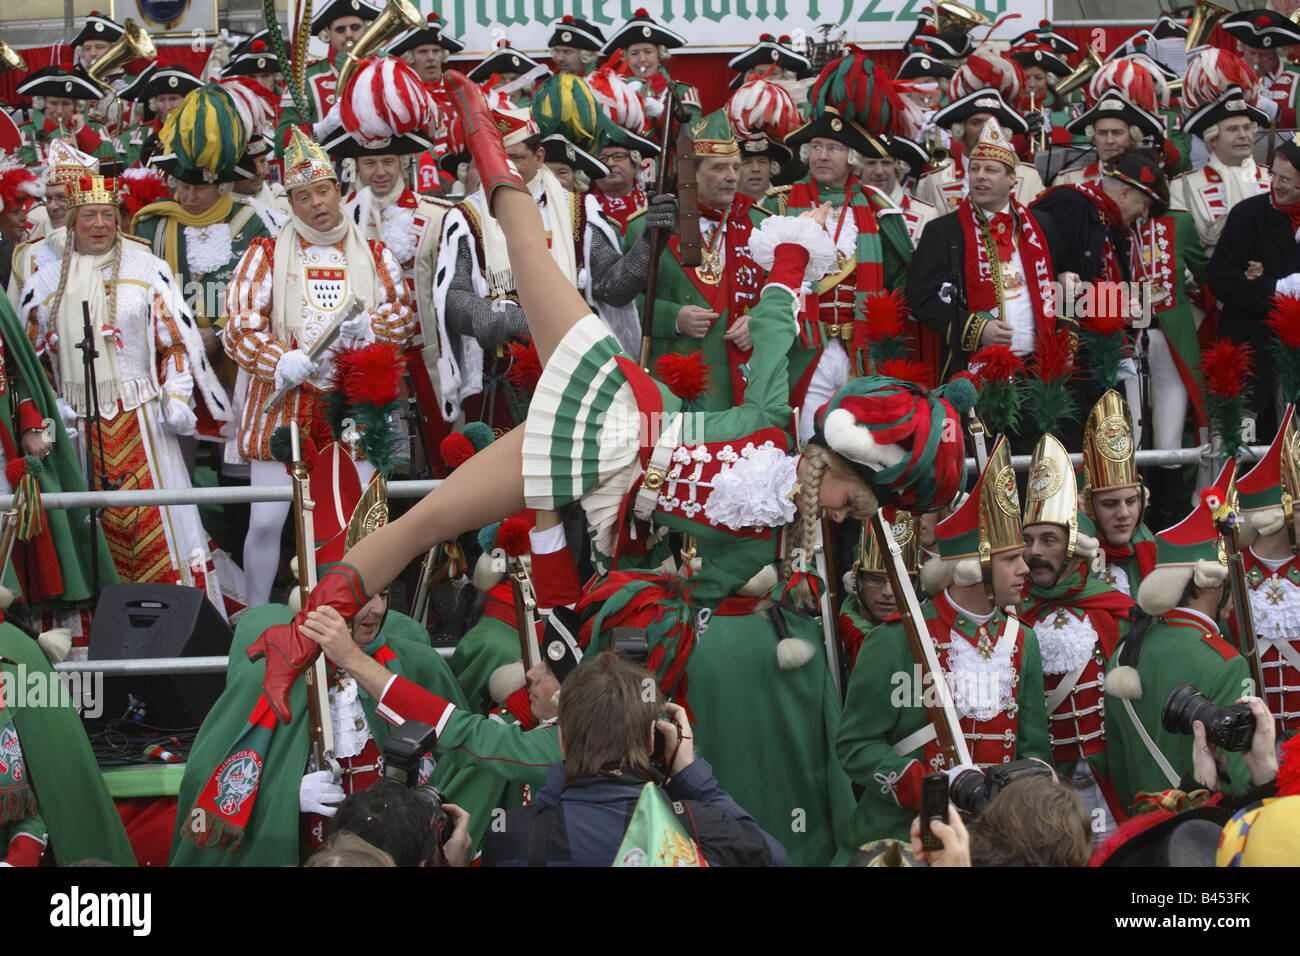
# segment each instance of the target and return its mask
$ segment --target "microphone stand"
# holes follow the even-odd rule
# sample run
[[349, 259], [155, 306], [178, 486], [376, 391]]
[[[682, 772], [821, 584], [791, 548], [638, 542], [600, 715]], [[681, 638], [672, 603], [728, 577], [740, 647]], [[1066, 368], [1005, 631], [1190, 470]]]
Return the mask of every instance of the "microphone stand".
[[[86, 392], [85, 467], [89, 490], [93, 492], [97, 486], [92, 439], [92, 424], [99, 448], [101, 469], [97, 479], [100, 490], [115, 490], [120, 483], [110, 480], [103, 470], [104, 461], [101, 418], [98, 400], [95, 361], [99, 354], [90, 317], [89, 302], [83, 302], [84, 338], [76, 346], [82, 353], [83, 374]], [[101, 508], [93, 505], [89, 508], [88, 525], [91, 535], [92, 559], [92, 594], [97, 596], [100, 589], [99, 572], [99, 543], [97, 530]]]

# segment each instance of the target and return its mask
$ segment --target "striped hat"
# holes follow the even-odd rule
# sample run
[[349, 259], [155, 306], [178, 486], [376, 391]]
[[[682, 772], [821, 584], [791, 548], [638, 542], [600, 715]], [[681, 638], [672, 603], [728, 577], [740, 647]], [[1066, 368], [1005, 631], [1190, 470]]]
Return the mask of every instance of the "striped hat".
[[990, 117], [986, 122], [981, 132], [979, 140], [970, 153], [970, 160], [991, 160], [999, 162], [1014, 170], [1019, 166], [1019, 159], [1009, 139], [1004, 135], [1001, 125], [997, 119]]
[[152, 163], [186, 184], [214, 184], [250, 178], [251, 171], [239, 164], [245, 155], [249, 133], [234, 95], [219, 84], [211, 83], [186, 95], [179, 106], [168, 117], [159, 134], [160, 152]]

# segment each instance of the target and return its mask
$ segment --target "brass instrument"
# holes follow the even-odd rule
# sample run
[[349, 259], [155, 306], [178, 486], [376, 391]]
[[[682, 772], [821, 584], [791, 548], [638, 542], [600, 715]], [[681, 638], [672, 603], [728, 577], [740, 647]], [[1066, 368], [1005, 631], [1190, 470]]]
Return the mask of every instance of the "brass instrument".
[[425, 20], [409, 0], [388, 0], [387, 6], [351, 47], [346, 54], [346, 60], [340, 69], [336, 89], [336, 98], [342, 96], [347, 80], [357, 64], [387, 44], [389, 40], [398, 34], [415, 27], [424, 25]]
[[1038, 133], [1034, 141], [1034, 152], [1038, 152], [1046, 149], [1048, 144], [1048, 129], [1049, 119], [1046, 106], [1046, 96], [1044, 96], [1042, 104], [1035, 106], [1035, 96], [1031, 92], [1029, 112], [1037, 111], [1040, 115], [1040, 125]]
[[0, 74], [14, 70], [27, 71], [27, 65], [24, 59], [4, 40], [0, 40]]
[[1103, 61], [1092, 46], [1088, 46], [1083, 59], [1068, 76], [1064, 77], [1051, 87], [1053, 93], [1058, 97], [1063, 98], [1086, 84], [1091, 78], [1103, 65]]
[[125, 22], [123, 35], [109, 47], [95, 63], [86, 67], [85, 71], [88, 77], [109, 92], [112, 88], [108, 81], [108, 76], [122, 65], [136, 59], [153, 59], [157, 57], [157, 50], [144, 28], [137, 21], [128, 18]]
[[940, 0], [935, 5], [936, 29], [940, 34], [957, 32], [966, 35], [977, 26], [991, 26], [991, 21], [981, 13], [954, 0]]
[[938, 168], [951, 160], [951, 152], [943, 146], [942, 136], [936, 127], [931, 126], [925, 133], [923, 144], [928, 154], [931, 165]]
[[1185, 43], [1185, 50], [1190, 53], [1193, 49], [1203, 44], [1219, 21], [1233, 12], [1208, 0], [1196, 0]]

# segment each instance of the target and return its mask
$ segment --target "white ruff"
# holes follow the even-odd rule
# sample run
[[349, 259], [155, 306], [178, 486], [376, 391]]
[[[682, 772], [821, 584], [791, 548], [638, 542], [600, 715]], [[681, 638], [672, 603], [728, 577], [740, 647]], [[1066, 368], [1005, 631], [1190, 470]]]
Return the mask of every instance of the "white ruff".
[[1068, 673], [1086, 662], [1092, 654], [1099, 637], [1086, 616], [1079, 618], [1073, 609], [1060, 608], [1044, 617], [1034, 628], [1039, 644], [1044, 674], [1056, 675]]
[[966, 637], [955, 631], [951, 632], [948, 653], [949, 668], [946, 677], [956, 705], [960, 711], [979, 720], [989, 720], [1008, 707], [1015, 698], [1016, 675], [1012, 659], [1016, 641], [1006, 639], [1005, 628], [992, 654], [987, 659]]
[[1276, 640], [1291, 640], [1300, 639], [1300, 589], [1286, 577], [1274, 574], [1250, 592], [1250, 599], [1256, 633], [1262, 638]]
[[358, 694], [357, 682], [349, 676], [342, 681], [342, 686], [330, 686], [329, 691], [329, 705], [335, 733], [335, 756], [342, 758], [354, 757], [362, 752], [371, 735]]
[[1108, 564], [1102, 573], [1103, 579], [1114, 589], [1132, 597], [1131, 586], [1126, 572], [1123, 567], [1115, 564]]
[[232, 253], [232, 239], [228, 223], [221, 222], [202, 227], [185, 227], [184, 232], [186, 243], [186, 259], [190, 274], [206, 274], [218, 270], [230, 260]]
[[[793, 519], [796, 509], [790, 493], [795, 484], [797, 461], [769, 441], [760, 447], [747, 446], [734, 463], [717, 474], [704, 510], [711, 524], [720, 524], [734, 530], [757, 527], [782, 527]], [[728, 445], [718, 453], [725, 456]]]
[[416, 251], [416, 241], [413, 209], [400, 206], [395, 203], [384, 209], [379, 230], [379, 237], [393, 254], [399, 263], [405, 264], [414, 258]]

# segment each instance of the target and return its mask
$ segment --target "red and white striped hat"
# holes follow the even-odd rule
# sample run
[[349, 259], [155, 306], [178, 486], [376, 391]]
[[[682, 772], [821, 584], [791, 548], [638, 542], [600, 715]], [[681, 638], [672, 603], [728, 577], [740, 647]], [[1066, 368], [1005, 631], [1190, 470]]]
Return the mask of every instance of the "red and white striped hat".
[[411, 66], [396, 57], [364, 60], [351, 78], [340, 99], [340, 118], [345, 129], [361, 143], [398, 137], [425, 130], [440, 123], [438, 107], [422, 81]]
[[1013, 103], [1018, 100], [1024, 85], [1024, 69], [1014, 60], [986, 50], [978, 50], [967, 58], [951, 79], [949, 90], [950, 99], [955, 100], [981, 89], [997, 89], [1007, 103]]
[[803, 125], [804, 120], [793, 97], [785, 87], [773, 81], [764, 79], [755, 79], [743, 83], [729, 99], [726, 108], [727, 115], [738, 136], [748, 139], [764, 136], [781, 143], [788, 134]]
[[1102, 94], [1112, 87], [1118, 89], [1127, 101], [1151, 113], [1168, 106], [1170, 93], [1164, 77], [1152, 70], [1139, 59], [1119, 58], [1105, 63], [1093, 76], [1089, 84], [1086, 98], [1089, 106], [1095, 106]]
[[1220, 99], [1233, 87], [1239, 88], [1248, 104], [1254, 106], [1257, 100], [1258, 79], [1255, 73], [1237, 54], [1224, 49], [1208, 48], [1195, 55], [1189, 62], [1185, 77], [1181, 100], [1185, 112], [1190, 112]]

